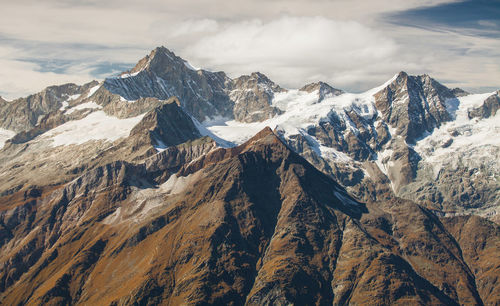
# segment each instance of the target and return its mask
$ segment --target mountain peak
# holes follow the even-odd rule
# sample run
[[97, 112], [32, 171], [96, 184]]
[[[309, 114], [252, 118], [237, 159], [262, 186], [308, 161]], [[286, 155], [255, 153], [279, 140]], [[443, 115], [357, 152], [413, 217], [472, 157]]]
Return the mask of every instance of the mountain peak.
[[335, 88], [324, 82], [320, 81], [317, 82], [308, 84], [299, 89], [301, 91], [305, 91], [309, 93], [313, 92], [314, 91], [318, 91], [319, 95], [319, 101], [322, 101], [325, 97], [330, 96], [336, 96], [340, 95], [345, 92], [343, 91]]
[[404, 71], [400, 71], [397, 75], [395, 79], [395, 81], [407, 80], [410, 77], [409, 74]]
[[154, 59], [155, 58], [167, 58], [171, 60], [184, 62], [184, 60], [176, 55], [173, 51], [170, 50], [163, 46], [160, 46], [151, 51], [150, 56], [150, 58]]
[[266, 126], [260, 131], [245, 143], [245, 146], [251, 144], [255, 142], [263, 139], [269, 136], [273, 137], [279, 140], [279, 138], [277, 137], [269, 126]]
[[133, 75], [138, 73], [144, 70], [154, 70], [152, 71], [161, 70], [165, 70], [166, 67], [171, 66], [185, 65], [186, 61], [178, 56], [173, 52], [163, 46], [161, 46], [154, 49], [147, 55], [138, 62], [134, 68], [128, 71], [123, 72], [120, 76]]
[[258, 79], [261, 79], [265, 81], [270, 81], [268, 77], [264, 74], [260, 72], [252, 72], [251, 75], [251, 77]]

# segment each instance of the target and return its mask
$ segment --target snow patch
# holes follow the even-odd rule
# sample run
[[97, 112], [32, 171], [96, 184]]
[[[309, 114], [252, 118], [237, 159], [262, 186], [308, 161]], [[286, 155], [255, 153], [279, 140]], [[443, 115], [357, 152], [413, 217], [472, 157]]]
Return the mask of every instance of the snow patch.
[[129, 100], [122, 96], [120, 96], [120, 101], [124, 102], [133, 103], [137, 101], [138, 100]]
[[88, 102], [80, 104], [68, 109], [65, 113], [70, 114], [78, 110], [89, 109], [102, 109], [102, 106], [92, 101]]
[[101, 84], [99, 84], [95, 86], [91, 88], [90, 87], [89, 94], [88, 92], [87, 97], [89, 97], [93, 95], [101, 86]]
[[160, 185], [160, 190], [165, 193], [170, 194], [177, 194], [181, 192], [190, 185], [190, 181], [192, 181], [193, 174], [184, 177], [182, 176], [178, 177], [177, 174], [172, 174], [166, 182]]
[[346, 163], [347, 164], [353, 162], [352, 158], [348, 156], [348, 155], [333, 148], [325, 146], [320, 143], [317, 138], [312, 136], [308, 134], [304, 131], [300, 131], [303, 137], [305, 137], [309, 145], [316, 154], [324, 159], [336, 162]]
[[174, 174], [165, 182], [157, 187], [149, 188], [136, 188], [132, 187], [133, 191], [129, 197], [130, 201], [124, 205], [118, 208], [110, 215], [102, 221], [105, 224], [113, 225], [128, 221], [138, 223], [159, 212], [169, 205], [168, 197], [182, 192], [187, 188], [192, 187], [194, 182], [198, 181], [203, 174], [203, 171], [199, 171], [184, 177]]
[[393, 149], [387, 149], [385, 150], [377, 153], [377, 156], [375, 160], [374, 160], [380, 170], [388, 177], [388, 170], [391, 165], [392, 167], [392, 162], [389, 161], [389, 160], [393, 153]]
[[201, 69], [196, 67], [195, 67], [191, 65], [188, 61], [184, 61], [184, 65], [189, 69], [195, 71], [197, 71]]
[[75, 120], [67, 122], [41, 135], [42, 138], [52, 140], [52, 146], [56, 147], [57, 146], [75, 144], [81, 144], [93, 140], [99, 140], [114, 141], [120, 138], [127, 137], [134, 126], [143, 118], [144, 114], [135, 117], [124, 119], [120, 119], [115, 117], [109, 116], [102, 111], [96, 111], [79, 120]]
[[228, 122], [227, 119], [220, 118], [216, 119], [209, 119], [205, 121], [204, 120], [204, 124], [200, 123], [196, 118], [192, 117], [191, 118], [192, 120], [198, 130], [202, 136], [207, 136], [213, 139], [217, 144], [218, 145], [224, 148], [228, 148], [236, 146], [237, 145], [233, 142], [223, 139], [218, 136], [211, 130], [206, 127], [211, 125], [209, 124], [212, 123], [216, 124], [216, 126], [219, 126], [219, 124], [224, 124]]
[[358, 203], [355, 201], [349, 198], [348, 196], [336, 191], [334, 191], [335, 196], [340, 200], [341, 200], [343, 204], [346, 204], [350, 206], [358, 206]]
[[72, 101], [77, 99], [82, 95], [80, 94], [74, 94], [76, 95], [72, 95], [68, 97], [66, 101]]
[[16, 135], [16, 132], [9, 130], [0, 128], [0, 150], [4, 146], [6, 141]]
[[73, 101], [77, 99], [82, 95], [80, 94], [76, 94], [74, 95], [68, 96], [66, 100], [62, 102], [62, 107], [58, 110], [62, 111], [66, 110], [69, 106], [69, 101]]
[[321, 145], [319, 147], [320, 153], [321, 151], [320, 156], [324, 158], [325, 159], [334, 161], [338, 162], [347, 163], [353, 162], [352, 158], [348, 156], [348, 155], [333, 148], [328, 147]]
[[153, 146], [158, 152], [162, 152], [166, 150], [168, 147], [164, 142], [158, 139], [155, 139], [155, 140], [157, 144]]
[[120, 75], [119, 78], [127, 78], [135, 76], [139, 74], [142, 70], [132, 73], [125, 73]]
[[399, 74], [400, 73], [397, 73], [390, 79], [383, 84], [379, 86], [369, 90], [364, 93], [364, 95], [371, 96], [373, 96], [374, 95], [388, 86], [396, 80]]
[[62, 103], [62, 107], [58, 110], [63, 111], [69, 107], [69, 105], [68, 101], [63, 101]]

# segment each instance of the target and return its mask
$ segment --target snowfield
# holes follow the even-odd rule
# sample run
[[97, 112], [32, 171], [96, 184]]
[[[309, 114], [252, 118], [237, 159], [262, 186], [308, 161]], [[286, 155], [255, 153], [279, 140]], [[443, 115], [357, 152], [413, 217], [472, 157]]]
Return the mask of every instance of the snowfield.
[[453, 104], [448, 108], [453, 110], [455, 119], [444, 124], [416, 143], [414, 147], [415, 151], [422, 157], [424, 162], [431, 165], [436, 177], [439, 173], [440, 169], [445, 166], [455, 168], [460, 164], [473, 168], [482, 165], [487, 165], [496, 168], [498, 173], [500, 171], [497, 158], [500, 154], [500, 111], [493, 117], [482, 119], [476, 118], [468, 119], [468, 110], [482, 105], [485, 99], [494, 94], [494, 93], [468, 95], [464, 97], [459, 97], [457, 101], [448, 101]]
[[52, 146], [56, 147], [57, 146], [75, 144], [81, 144], [93, 140], [101, 140], [114, 141], [120, 138], [127, 137], [134, 126], [143, 118], [144, 114], [134, 117], [125, 119], [121, 119], [107, 115], [104, 111], [96, 111], [81, 119], [67, 122], [41, 135], [42, 138], [52, 140]]
[[7, 140], [13, 137], [16, 133], [13, 131], [5, 129], [0, 128], [0, 149], [3, 148], [4, 145]]
[[350, 122], [344, 111], [354, 110], [361, 116], [367, 119], [372, 119], [377, 113], [374, 103], [375, 103], [373, 95], [394, 81], [397, 75], [395, 76], [382, 85], [363, 93], [357, 94], [346, 93], [336, 96], [327, 97], [319, 102], [319, 91], [314, 91], [310, 93], [298, 90], [289, 90], [285, 92], [276, 93], [273, 98], [272, 105], [285, 112], [282, 114], [261, 122], [248, 123], [238, 122], [234, 120], [224, 120], [222, 117], [217, 120], [209, 120], [202, 123], [205, 128], [218, 137], [235, 145], [243, 143], [268, 125], [272, 129], [277, 129], [286, 137], [293, 135], [301, 134], [307, 136], [307, 129], [312, 126], [316, 125], [323, 120], [328, 120], [328, 117], [334, 113], [342, 117], [354, 133], [358, 133], [358, 131]]
[[68, 109], [67, 106], [65, 107], [67, 115], [68, 114], [70, 114], [74, 112], [74, 111], [86, 109], [102, 109], [102, 106], [92, 101], [84, 103], [75, 106]]

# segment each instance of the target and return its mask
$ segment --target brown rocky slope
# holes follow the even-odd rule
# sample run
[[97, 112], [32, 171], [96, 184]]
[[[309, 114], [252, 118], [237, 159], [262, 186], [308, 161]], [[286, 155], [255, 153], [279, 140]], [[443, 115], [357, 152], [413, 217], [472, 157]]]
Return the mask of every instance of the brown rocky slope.
[[500, 230], [498, 225], [477, 217], [439, 218], [412, 202], [396, 200], [365, 205], [355, 201], [336, 183], [287, 147], [270, 129], [265, 129], [243, 145], [229, 149], [212, 149], [209, 153], [185, 155], [182, 148], [201, 145], [197, 142], [173, 146], [141, 163], [115, 162], [87, 171], [74, 181], [20, 197], [14, 206], [0, 198], [0, 304], [102, 304], [106, 305], [187, 304], [390, 304], [496, 304], [500, 302], [498, 278], [500, 274]]

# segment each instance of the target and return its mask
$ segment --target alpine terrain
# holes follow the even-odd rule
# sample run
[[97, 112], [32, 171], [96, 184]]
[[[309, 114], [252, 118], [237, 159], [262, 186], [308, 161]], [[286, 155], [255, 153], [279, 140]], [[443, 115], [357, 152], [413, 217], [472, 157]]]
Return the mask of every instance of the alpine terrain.
[[362, 93], [348, 93], [323, 82], [308, 84], [299, 89], [285, 89], [258, 72], [232, 79], [224, 73], [197, 69], [164, 47], [157, 48], [121, 75], [82, 85], [69, 84], [48, 87], [41, 92], [12, 101], [0, 100], [0, 305], [146, 305], [159, 304], [300, 305], [363, 304], [500, 305], [500, 91], [473, 95], [458, 88], [449, 88], [427, 75], [413, 76], [401, 71], [381, 86]]

